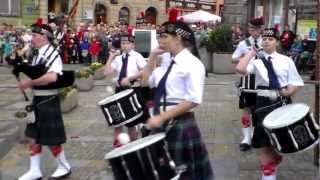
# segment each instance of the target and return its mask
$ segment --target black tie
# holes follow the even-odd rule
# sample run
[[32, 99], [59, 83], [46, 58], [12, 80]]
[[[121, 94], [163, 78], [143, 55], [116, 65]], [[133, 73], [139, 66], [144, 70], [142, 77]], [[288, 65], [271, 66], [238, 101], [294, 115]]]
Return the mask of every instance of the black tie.
[[158, 86], [156, 87], [154, 96], [155, 110], [155, 114], [159, 113], [160, 101], [162, 97], [163, 96], [164, 96], [166, 92], [165, 91], [165, 85], [168, 75], [170, 72], [173, 66], [174, 63], [176, 63], [172, 60], [166, 72], [159, 82]]
[[121, 87], [121, 80], [127, 76], [127, 72], [128, 56], [130, 55], [126, 54], [123, 56], [122, 57], [122, 65], [119, 76], [118, 83]]
[[254, 38], [254, 45], [256, 49], [259, 49], [258, 43], [256, 38], [255, 40]]
[[280, 85], [276, 74], [273, 67], [272, 60], [271, 62], [272, 57], [270, 55], [267, 59], [266, 64], [268, 66], [266, 66], [268, 73], [269, 83], [269, 87], [272, 89], [279, 89], [280, 87]]

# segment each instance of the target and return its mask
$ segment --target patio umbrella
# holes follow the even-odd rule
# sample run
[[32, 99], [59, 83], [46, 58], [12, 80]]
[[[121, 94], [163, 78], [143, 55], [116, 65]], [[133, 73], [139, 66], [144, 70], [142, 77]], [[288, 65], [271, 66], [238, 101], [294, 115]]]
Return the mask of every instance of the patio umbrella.
[[200, 22], [204, 23], [213, 22], [219, 22], [221, 21], [221, 17], [210, 13], [202, 10], [199, 10], [182, 16], [179, 16], [177, 19], [179, 20], [180, 19], [187, 23], [195, 23]]

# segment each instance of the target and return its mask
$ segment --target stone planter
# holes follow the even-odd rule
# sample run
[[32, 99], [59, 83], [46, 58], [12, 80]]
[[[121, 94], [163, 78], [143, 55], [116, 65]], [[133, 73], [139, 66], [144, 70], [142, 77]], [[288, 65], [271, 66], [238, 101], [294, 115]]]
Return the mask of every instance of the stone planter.
[[78, 90], [81, 91], [88, 91], [92, 89], [94, 85], [93, 75], [92, 77], [91, 74], [88, 78], [80, 77], [82, 78], [77, 78], [75, 82], [76, 85]]
[[200, 58], [204, 65], [206, 69], [206, 71], [212, 73], [212, 53], [208, 52], [206, 48], [205, 47], [201, 47], [200, 49], [199, 47], [199, 52]]
[[93, 76], [93, 80], [100, 80], [105, 78], [104, 72], [104, 68], [103, 67], [98, 69], [97, 69], [94, 74]]
[[213, 52], [212, 59], [212, 69], [213, 73], [220, 74], [233, 74], [235, 73], [235, 69], [233, 64], [232, 63], [232, 54], [214, 53]]
[[70, 112], [72, 110], [78, 105], [78, 93], [77, 89], [72, 89], [67, 95], [67, 96], [62, 99], [60, 99], [61, 107], [61, 111], [64, 113]]

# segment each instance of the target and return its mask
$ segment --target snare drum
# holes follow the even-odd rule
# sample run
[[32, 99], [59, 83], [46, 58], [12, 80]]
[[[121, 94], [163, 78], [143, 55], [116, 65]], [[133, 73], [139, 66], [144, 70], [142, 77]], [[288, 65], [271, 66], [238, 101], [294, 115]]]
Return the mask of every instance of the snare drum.
[[240, 80], [240, 84], [239, 87], [241, 91], [248, 92], [254, 92], [255, 94], [256, 90], [255, 79], [255, 75], [253, 74], [249, 74], [245, 76], [242, 76]]
[[165, 140], [164, 142], [165, 134], [163, 133], [157, 133], [137, 140], [115, 149], [105, 155], [105, 157], [109, 162], [112, 169], [115, 180], [168, 180], [172, 179], [176, 176], [175, 169], [175, 165], [170, 156], [165, 146]]
[[310, 148], [314, 145], [318, 143], [319, 137], [318, 131], [319, 127], [313, 116], [309, 111], [309, 107], [304, 104], [297, 103], [284, 106], [276, 109], [267, 115], [263, 121], [263, 125], [270, 139], [272, 144], [278, 152], [283, 153], [292, 153], [305, 150]]
[[133, 89], [128, 89], [126, 90], [125, 90], [110, 96], [98, 102], [106, 119], [109, 126], [112, 126], [117, 127], [134, 121], [143, 115], [142, 107], [138, 100], [137, 95], [134, 91]]

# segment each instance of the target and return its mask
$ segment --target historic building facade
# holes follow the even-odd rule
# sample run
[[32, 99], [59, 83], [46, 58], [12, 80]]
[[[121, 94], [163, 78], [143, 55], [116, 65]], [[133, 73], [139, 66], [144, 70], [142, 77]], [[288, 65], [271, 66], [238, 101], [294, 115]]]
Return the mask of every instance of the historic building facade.
[[253, 17], [260, 16], [264, 16], [266, 21], [266, 27], [272, 27], [277, 24], [282, 28], [284, 24], [288, 24], [292, 27], [295, 27], [298, 19], [315, 19], [316, 9], [316, 1], [312, 0], [225, 0], [224, 5], [223, 17], [225, 22], [229, 24], [239, 24], [246, 25], [249, 20]]
[[125, 21], [131, 24], [135, 24], [137, 16], [144, 15], [147, 22], [154, 24], [160, 24], [167, 20], [167, 9], [174, 7], [180, 10], [182, 15], [200, 9], [219, 15], [222, 9], [224, 0], [2, 0], [6, 3], [0, 7], [0, 21], [20, 26], [23, 25], [29, 25], [35, 22], [36, 18], [40, 17], [46, 20], [59, 15], [64, 14], [69, 15], [69, 22], [76, 24], [80, 22], [107, 23], [122, 21]]

